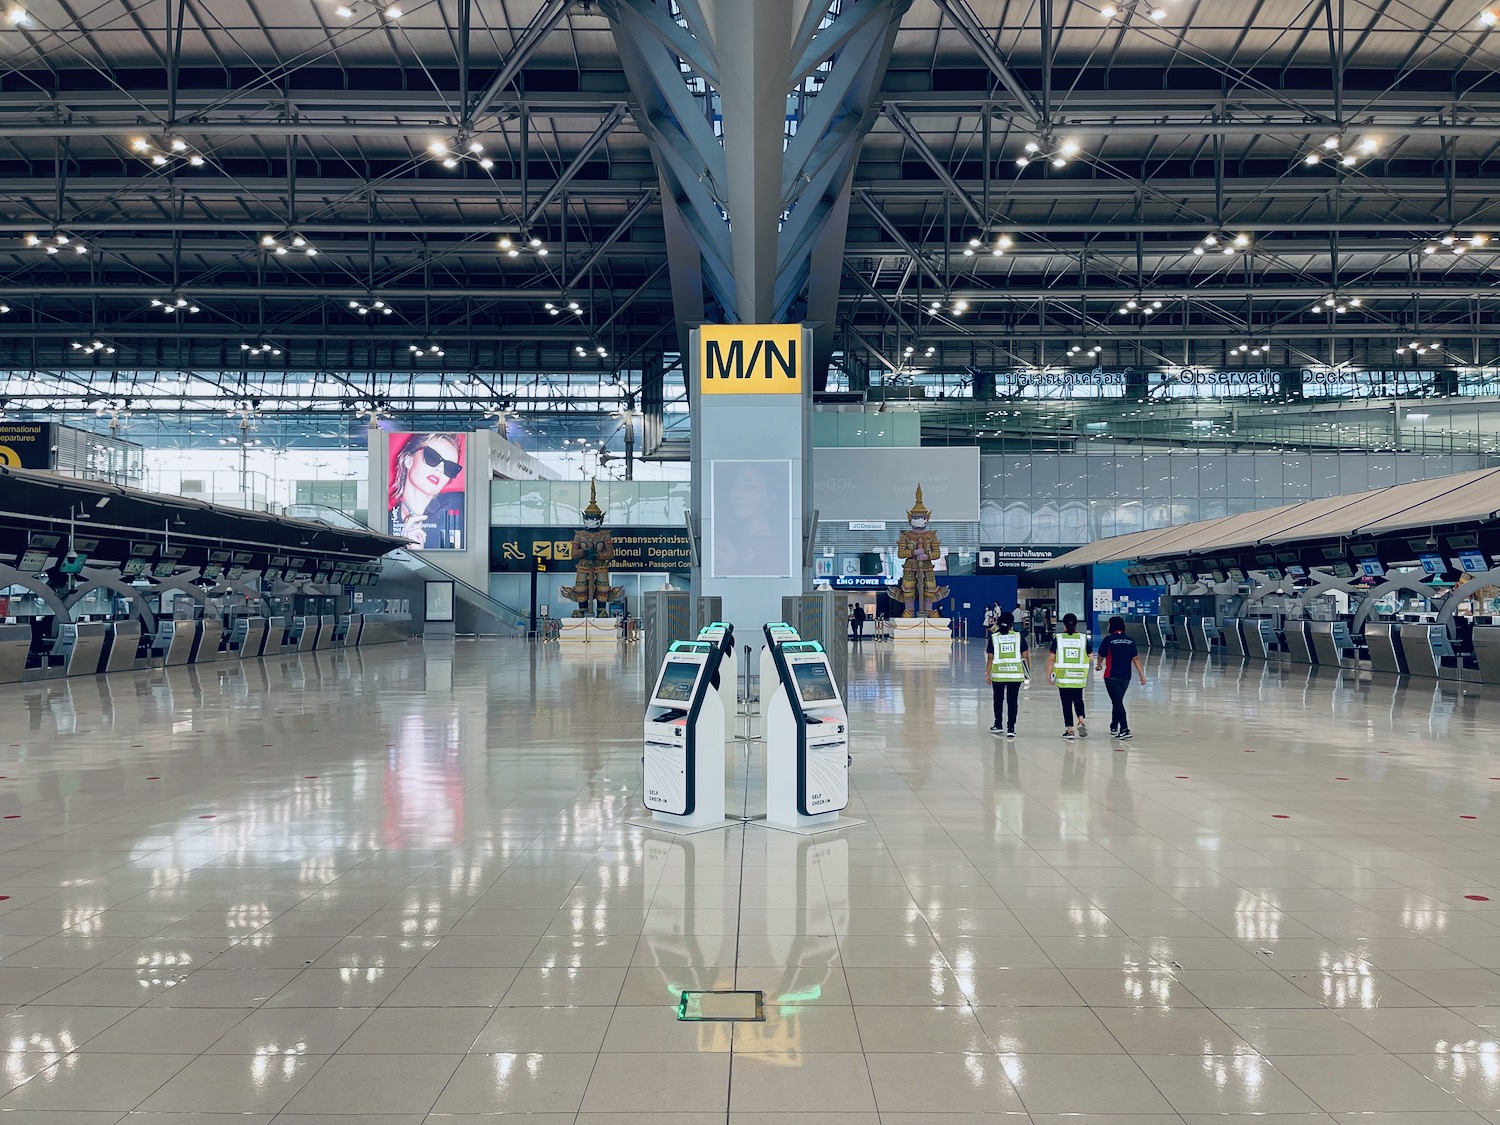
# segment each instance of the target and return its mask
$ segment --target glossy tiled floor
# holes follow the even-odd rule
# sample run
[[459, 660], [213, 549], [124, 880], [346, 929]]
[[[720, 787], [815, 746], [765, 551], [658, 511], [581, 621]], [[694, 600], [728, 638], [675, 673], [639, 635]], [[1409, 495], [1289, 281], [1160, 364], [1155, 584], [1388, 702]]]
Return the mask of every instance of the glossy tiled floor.
[[[1064, 744], [1050, 691], [1026, 691], [1020, 741], [995, 741], [974, 653], [907, 659], [870, 644], [853, 659], [857, 829], [805, 840], [752, 826], [678, 839], [629, 827], [639, 776], [638, 672], [628, 658], [535, 652], [513, 641], [382, 650], [0, 689], [0, 1125], [508, 1122], [603, 1125], [944, 1125], [955, 1122], [1140, 1125], [1241, 1121], [1269, 1125], [1480, 1125], [1500, 1118], [1500, 700], [1330, 676], [1152, 660], [1150, 688], [1134, 690], [1136, 742], [1111, 743], [1098, 694], [1094, 738]], [[674, 1020], [679, 989], [733, 985], [767, 992], [767, 1023], [689, 1025]]]

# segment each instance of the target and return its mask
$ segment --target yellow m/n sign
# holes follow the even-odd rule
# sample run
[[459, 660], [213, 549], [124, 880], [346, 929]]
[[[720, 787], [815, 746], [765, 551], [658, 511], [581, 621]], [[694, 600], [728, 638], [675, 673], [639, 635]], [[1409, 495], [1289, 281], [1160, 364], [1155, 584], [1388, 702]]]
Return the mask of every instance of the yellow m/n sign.
[[768, 394], [789, 395], [802, 394], [804, 362], [801, 325], [726, 325], [699, 328], [699, 349], [700, 391], [706, 394]]

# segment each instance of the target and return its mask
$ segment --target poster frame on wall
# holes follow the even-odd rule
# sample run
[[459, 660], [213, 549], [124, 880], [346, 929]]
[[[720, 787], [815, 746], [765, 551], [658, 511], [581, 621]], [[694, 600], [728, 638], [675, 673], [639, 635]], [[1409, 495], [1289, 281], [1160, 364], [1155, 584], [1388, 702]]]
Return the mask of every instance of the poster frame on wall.
[[[783, 579], [797, 576], [796, 519], [800, 513], [794, 505], [794, 468], [789, 459], [727, 459], [711, 461], [709, 486], [712, 508], [712, 534], [709, 546], [709, 576], [715, 579]], [[759, 514], [753, 501], [753, 488], [760, 487], [767, 498]], [[784, 537], [784, 547], [778, 552], [776, 540], [778, 532]]]

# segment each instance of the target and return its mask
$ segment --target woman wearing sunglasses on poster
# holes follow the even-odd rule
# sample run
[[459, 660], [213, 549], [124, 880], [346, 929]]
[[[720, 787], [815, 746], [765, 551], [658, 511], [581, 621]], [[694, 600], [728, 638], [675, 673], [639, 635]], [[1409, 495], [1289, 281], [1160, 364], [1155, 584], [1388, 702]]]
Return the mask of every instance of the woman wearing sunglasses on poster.
[[407, 435], [393, 461], [388, 506], [391, 533], [405, 538], [415, 549], [463, 549], [465, 491], [453, 485], [463, 472], [463, 435], [448, 433], [420, 433]]

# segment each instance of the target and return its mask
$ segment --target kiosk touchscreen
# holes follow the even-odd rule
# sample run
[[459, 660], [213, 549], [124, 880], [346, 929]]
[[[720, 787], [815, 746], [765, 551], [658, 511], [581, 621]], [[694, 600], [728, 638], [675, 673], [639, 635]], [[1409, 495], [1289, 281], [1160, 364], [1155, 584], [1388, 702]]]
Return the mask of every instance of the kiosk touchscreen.
[[848, 806], [850, 754], [847, 715], [824, 650], [818, 642], [786, 641], [772, 646], [779, 684], [769, 704], [766, 731], [767, 827], [804, 833], [844, 827], [856, 822], [841, 819], [838, 814]]
[[693, 831], [724, 826], [725, 781], [724, 772], [724, 718], [720, 696], [714, 682], [719, 669], [719, 645], [707, 641], [673, 642], [659, 671], [647, 705], [644, 726], [644, 764], [643, 802], [653, 815], [650, 825], [680, 831]]

